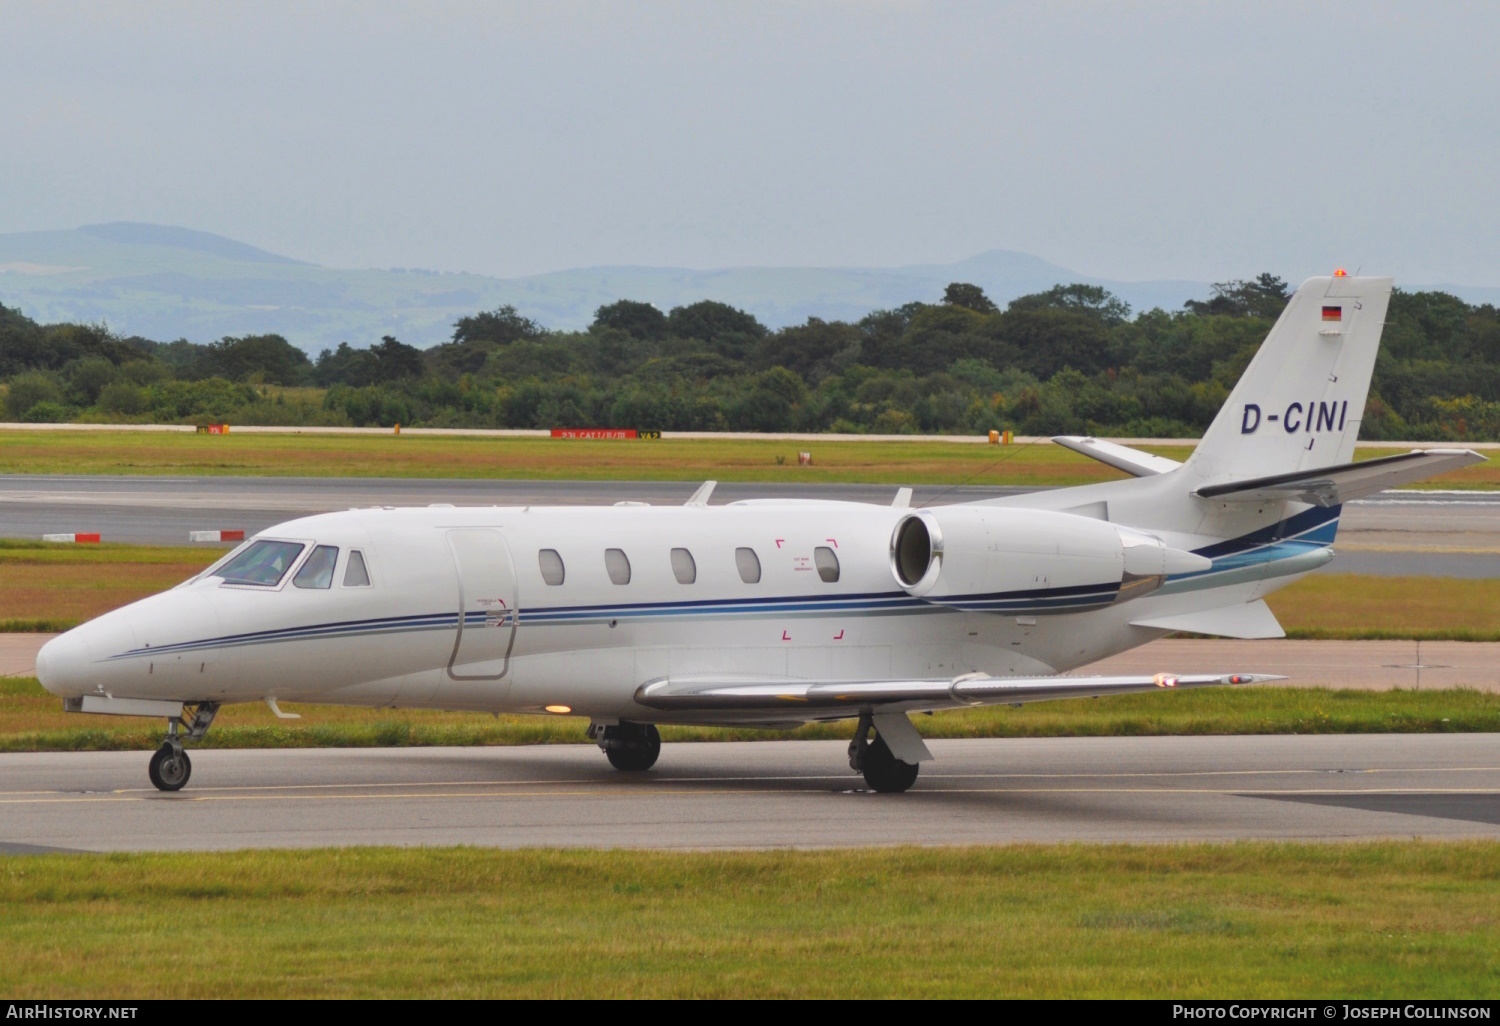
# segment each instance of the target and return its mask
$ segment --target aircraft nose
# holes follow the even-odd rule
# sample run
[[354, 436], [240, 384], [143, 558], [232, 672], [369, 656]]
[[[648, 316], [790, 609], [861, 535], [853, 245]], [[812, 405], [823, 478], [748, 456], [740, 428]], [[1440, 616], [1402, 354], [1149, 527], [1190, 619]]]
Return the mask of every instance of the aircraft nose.
[[76, 697], [90, 690], [89, 678], [92, 659], [87, 646], [79, 631], [75, 629], [53, 638], [43, 645], [36, 656], [36, 671], [38, 679], [44, 688], [54, 694], [65, 697]]

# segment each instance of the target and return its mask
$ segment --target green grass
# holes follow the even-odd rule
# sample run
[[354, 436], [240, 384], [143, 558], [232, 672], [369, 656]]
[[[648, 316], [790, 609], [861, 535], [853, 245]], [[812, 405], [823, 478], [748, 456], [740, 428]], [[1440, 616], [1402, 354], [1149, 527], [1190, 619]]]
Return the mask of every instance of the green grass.
[[[931, 738], [1356, 733], [1500, 732], [1500, 695], [1467, 689], [1374, 691], [1276, 687], [1244, 687], [1147, 694], [961, 710], [914, 717], [920, 732]], [[303, 714], [302, 721], [277, 720], [259, 702], [225, 707], [200, 747], [225, 748], [448, 746], [585, 743], [584, 720], [564, 717], [380, 710], [283, 704]], [[161, 743], [162, 725], [155, 720], [69, 714], [32, 679], [0, 679], [0, 751], [150, 750]], [[780, 732], [741, 728], [662, 727], [665, 742], [780, 739], [848, 739], [853, 725], [847, 722]]]
[[1478, 641], [1500, 641], [1500, 578], [1384, 577], [1318, 572], [1268, 596], [1266, 601], [1291, 638], [1312, 639], [1388, 640], [1399, 639]]
[[[1051, 443], [1008, 447], [942, 442], [722, 440], [594, 441], [472, 436], [356, 435], [210, 435], [69, 430], [65, 431], [0, 431], [0, 473], [545, 479], [815, 482], [914, 484], [1067, 485], [1123, 478], [1123, 473]], [[1429, 487], [1500, 487], [1500, 461], [1493, 461], [1432, 478]], [[1151, 452], [1185, 460], [1191, 446], [1149, 448]], [[812, 451], [812, 466], [798, 466], [797, 451]], [[1358, 458], [1390, 453], [1365, 447]]]
[[0, 565], [80, 565], [101, 566], [145, 564], [150, 565], [176, 564], [191, 562], [204, 567], [230, 550], [230, 545], [153, 546], [110, 542], [79, 544], [67, 542], [47, 542], [31, 539], [0, 538]]
[[707, 853], [446, 849], [374, 849], [0, 858], [0, 992], [29, 998], [362, 997], [813, 997], [1482, 998], [1493, 994], [1500, 955], [1500, 844], [1460, 843], [1263, 844], [897, 849]]

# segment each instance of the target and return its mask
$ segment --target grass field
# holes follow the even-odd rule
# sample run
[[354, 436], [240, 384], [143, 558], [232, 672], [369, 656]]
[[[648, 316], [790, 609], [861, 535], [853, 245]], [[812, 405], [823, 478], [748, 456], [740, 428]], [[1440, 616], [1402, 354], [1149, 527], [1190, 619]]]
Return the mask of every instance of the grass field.
[[377, 997], [1143, 997], [1483, 998], [1493, 995], [1500, 952], [1500, 844], [1473, 842], [1300, 845], [1047, 846], [710, 853], [376, 849], [0, 858], [0, 992], [20, 998]]
[[[0, 540], [0, 631], [60, 630], [185, 580], [222, 555], [224, 548], [153, 547], [116, 544], [85, 545]], [[1390, 578], [1317, 573], [1271, 596], [1268, 601], [1290, 636], [1300, 638], [1419, 638], [1425, 640], [1500, 640], [1500, 579]]]
[[1267, 597], [1266, 601], [1291, 637], [1307, 639], [1400, 639], [1482, 641], [1500, 641], [1500, 578], [1379, 577], [1348, 574], [1315, 573]]
[[[1464, 689], [1371, 691], [1306, 688], [1244, 687], [1034, 703], [1018, 709], [1003, 706], [945, 712], [914, 718], [919, 730], [928, 738], [972, 738], [1248, 734], [1500, 732], [1500, 695]], [[222, 748], [440, 746], [585, 743], [585, 720], [567, 717], [518, 716], [412, 710], [380, 710], [282, 703], [283, 710], [301, 712], [301, 721], [279, 721], [260, 703], [225, 706], [200, 747]], [[33, 678], [0, 679], [0, 751], [150, 750], [160, 745], [164, 727], [159, 720], [64, 713], [59, 699], [43, 691]], [[665, 742], [776, 739], [848, 739], [853, 723], [808, 726], [790, 733], [740, 728], [662, 727]]]
[[223, 548], [155, 547], [111, 544], [87, 545], [0, 540], [0, 631], [61, 630], [186, 580], [223, 553]]
[[[937, 442], [815, 442], [719, 440], [598, 441], [448, 436], [136, 434], [104, 431], [0, 431], [0, 473], [561, 479], [704, 480], [775, 482], [815, 481], [915, 484], [1068, 485], [1121, 478], [1124, 474], [1050, 443], [1005, 448]], [[1500, 461], [1491, 461], [1431, 479], [1426, 488], [1500, 488]], [[1189, 455], [1186, 447], [1157, 447], [1151, 451], [1180, 460]], [[798, 466], [797, 451], [812, 451], [812, 466]], [[1390, 450], [1360, 450], [1359, 458], [1388, 454]]]

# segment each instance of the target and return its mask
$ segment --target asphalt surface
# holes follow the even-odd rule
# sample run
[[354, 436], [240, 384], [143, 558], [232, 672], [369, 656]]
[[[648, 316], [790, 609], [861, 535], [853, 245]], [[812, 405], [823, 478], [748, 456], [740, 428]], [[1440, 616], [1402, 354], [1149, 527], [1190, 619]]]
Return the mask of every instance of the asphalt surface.
[[[688, 499], [698, 482], [559, 482], [431, 479], [171, 477], [0, 475], [0, 537], [33, 537], [56, 532], [99, 532], [108, 540], [157, 544], [186, 544], [190, 530], [240, 529], [250, 534], [303, 514], [374, 505], [607, 504], [623, 500], [675, 505]], [[1500, 577], [1500, 492], [1405, 492], [1386, 492], [1345, 505], [1333, 571], [1360, 574], [1438, 576], [1478, 578]], [[897, 490], [889, 485], [720, 483], [713, 502], [772, 496], [889, 502]], [[963, 501], [1027, 491], [1021, 488], [918, 486], [914, 493], [914, 503]]]
[[193, 753], [193, 780], [178, 794], [156, 793], [145, 780], [147, 753], [0, 754], [0, 852], [334, 846], [359, 844], [682, 848], [686, 849], [1046, 842], [1183, 842], [1250, 838], [1324, 841], [1411, 837], [1500, 839], [1500, 734], [1110, 738], [936, 741], [914, 789], [903, 795], [873, 795], [849, 769], [839, 742], [686, 743], [666, 746], [655, 770], [630, 776], [611, 770], [596, 747], [583, 745], [444, 749], [207, 750]]

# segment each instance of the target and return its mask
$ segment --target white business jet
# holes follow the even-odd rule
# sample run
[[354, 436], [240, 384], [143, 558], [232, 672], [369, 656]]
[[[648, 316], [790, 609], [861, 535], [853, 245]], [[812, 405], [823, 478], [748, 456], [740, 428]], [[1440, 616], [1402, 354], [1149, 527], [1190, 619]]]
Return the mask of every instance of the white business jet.
[[932, 755], [907, 715], [972, 706], [1274, 680], [1251, 672], [1163, 673], [1147, 676], [1058, 675], [1175, 631], [1253, 639], [1284, 634], [1262, 597], [1328, 563], [1343, 501], [1483, 459], [1469, 450], [1428, 449], [1351, 464], [1391, 288], [1391, 279], [1337, 275], [1302, 284], [1192, 456], [1182, 464], [1091, 437], [1055, 440], [1132, 475], [1106, 483], [914, 510], [904, 488], [890, 506], [834, 501], [752, 500], [710, 507], [711, 481], [680, 508], [624, 503], [611, 507], [372, 508], [304, 517], [264, 531], [186, 583], [95, 619], [47, 643], [37, 659], [38, 678], [74, 712], [166, 717], [169, 734], [150, 762], [150, 780], [163, 791], [182, 788], [192, 769], [183, 742], [201, 739], [224, 703], [285, 701], [588, 717], [590, 733], [617, 769], [643, 772], [659, 758], [659, 723], [784, 727], [815, 721], [858, 719], [849, 762], [877, 792], [905, 791]]

